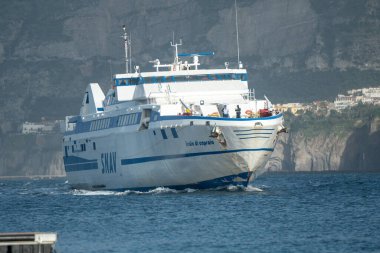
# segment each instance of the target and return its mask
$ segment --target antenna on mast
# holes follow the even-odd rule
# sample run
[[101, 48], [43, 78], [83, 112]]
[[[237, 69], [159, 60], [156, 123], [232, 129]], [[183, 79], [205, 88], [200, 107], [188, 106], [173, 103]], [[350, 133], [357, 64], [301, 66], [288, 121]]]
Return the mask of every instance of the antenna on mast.
[[174, 65], [177, 66], [179, 62], [178, 53], [178, 46], [181, 46], [182, 44], [182, 39], [180, 39], [180, 43], [175, 43], [174, 45], [174, 31], [173, 34], [173, 41], [170, 42], [172, 47], [175, 47], [175, 54]]
[[125, 67], [126, 73], [129, 73], [129, 63], [128, 52], [130, 52], [132, 51], [129, 51], [128, 46], [130, 46], [131, 41], [130, 40], [128, 37], [126, 30], [126, 26], [124, 25], [122, 26], [124, 33], [122, 37], [124, 39], [125, 55]]
[[239, 37], [238, 22], [237, 5], [237, 0], [235, 0], [235, 17], [236, 33], [237, 50], [238, 65], [239, 69], [243, 67], [243, 65], [240, 60], [240, 56], [239, 41]]
[[129, 68], [132, 72], [132, 49], [131, 42], [132, 36], [130, 33], [129, 38], [129, 66], [130, 64]]

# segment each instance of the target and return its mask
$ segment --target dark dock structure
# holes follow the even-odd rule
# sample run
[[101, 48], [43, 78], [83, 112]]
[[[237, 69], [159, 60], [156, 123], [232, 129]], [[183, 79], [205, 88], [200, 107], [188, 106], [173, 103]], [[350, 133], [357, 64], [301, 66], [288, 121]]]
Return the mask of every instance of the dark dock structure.
[[55, 233], [27, 232], [29, 233], [0, 233], [0, 253], [52, 253], [56, 252], [54, 247], [57, 239], [57, 234]]

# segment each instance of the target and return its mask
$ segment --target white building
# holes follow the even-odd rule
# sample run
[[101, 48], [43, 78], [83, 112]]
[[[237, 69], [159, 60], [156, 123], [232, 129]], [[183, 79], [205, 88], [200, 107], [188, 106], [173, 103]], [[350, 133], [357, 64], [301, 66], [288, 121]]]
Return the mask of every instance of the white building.
[[370, 87], [372, 88], [355, 89], [347, 91], [348, 96], [344, 95], [338, 95], [334, 102], [335, 107], [337, 110], [341, 110], [347, 107], [354, 106], [358, 104], [358, 103], [369, 104], [380, 104], [380, 87], [374, 87], [376, 88]]
[[347, 96], [339, 94], [337, 98], [335, 99], [334, 104], [336, 109], [338, 110], [342, 110], [348, 107], [353, 106], [357, 104], [356, 99], [353, 95]]
[[54, 123], [40, 123], [26, 122], [22, 124], [22, 134], [37, 134], [48, 133], [53, 132], [54, 128]]

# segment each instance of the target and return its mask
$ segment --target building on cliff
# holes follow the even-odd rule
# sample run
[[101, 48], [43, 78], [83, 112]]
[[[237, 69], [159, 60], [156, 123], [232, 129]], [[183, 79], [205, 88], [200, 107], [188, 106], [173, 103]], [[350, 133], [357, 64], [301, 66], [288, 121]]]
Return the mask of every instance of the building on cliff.
[[24, 134], [40, 134], [53, 133], [57, 127], [57, 124], [59, 124], [59, 121], [51, 121], [47, 122], [41, 122], [37, 123], [33, 122], [24, 122], [21, 127], [21, 133]]
[[348, 95], [344, 95], [340, 94], [337, 97], [334, 102], [335, 106], [335, 109], [340, 110], [357, 105], [359, 103], [380, 105], [380, 87], [369, 87], [371, 88], [355, 89], [347, 91]]
[[294, 115], [298, 115], [304, 112], [305, 111], [310, 109], [310, 106], [299, 103], [287, 103], [285, 104], [275, 104], [274, 106], [274, 110], [280, 112], [290, 112]]
[[334, 103], [336, 111], [337, 110], [342, 110], [348, 107], [349, 107], [353, 106], [357, 104], [355, 98], [356, 97], [350, 96], [352, 95], [348, 96], [340, 94], [339, 94], [335, 100]]

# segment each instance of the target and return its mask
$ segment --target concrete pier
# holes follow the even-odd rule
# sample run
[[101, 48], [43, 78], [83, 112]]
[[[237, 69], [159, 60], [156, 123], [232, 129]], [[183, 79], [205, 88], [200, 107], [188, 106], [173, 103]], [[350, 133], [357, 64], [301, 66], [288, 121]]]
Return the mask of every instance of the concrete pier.
[[51, 253], [55, 252], [54, 246], [57, 239], [57, 233], [46, 233], [34, 232], [36, 233], [30, 232], [32, 233], [0, 233], [0, 253]]

